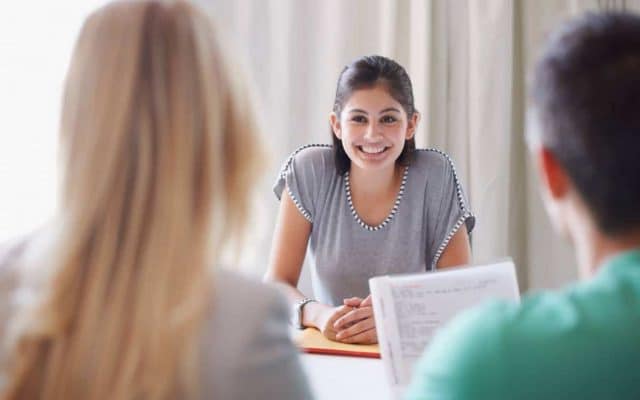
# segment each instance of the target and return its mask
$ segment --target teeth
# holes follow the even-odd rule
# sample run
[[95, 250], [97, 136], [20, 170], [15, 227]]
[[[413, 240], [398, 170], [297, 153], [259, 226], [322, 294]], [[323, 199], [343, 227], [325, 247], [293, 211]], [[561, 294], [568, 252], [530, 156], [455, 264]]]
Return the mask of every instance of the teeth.
[[377, 154], [382, 152], [387, 148], [383, 146], [361, 146], [361, 150], [366, 153], [371, 154]]

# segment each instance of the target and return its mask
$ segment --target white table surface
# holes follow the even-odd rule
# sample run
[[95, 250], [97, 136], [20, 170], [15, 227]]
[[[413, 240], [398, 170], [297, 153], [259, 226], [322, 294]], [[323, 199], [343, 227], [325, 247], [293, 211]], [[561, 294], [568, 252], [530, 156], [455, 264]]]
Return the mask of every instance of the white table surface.
[[365, 399], [375, 400], [380, 399], [388, 400], [392, 398], [390, 390], [381, 359], [313, 354], [302, 354], [301, 358], [312, 388], [317, 400], [333, 400], [346, 399], [350, 400]]

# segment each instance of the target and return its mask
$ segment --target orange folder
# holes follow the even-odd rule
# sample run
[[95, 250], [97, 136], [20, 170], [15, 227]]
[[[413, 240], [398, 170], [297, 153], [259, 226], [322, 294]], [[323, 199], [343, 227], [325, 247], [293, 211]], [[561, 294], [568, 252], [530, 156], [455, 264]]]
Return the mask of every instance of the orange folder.
[[318, 330], [314, 328], [306, 328], [306, 329], [294, 332], [293, 340], [301, 350], [306, 353], [323, 354], [372, 358], [380, 358], [380, 353], [378, 345], [366, 345], [348, 344], [332, 341], [328, 339]]

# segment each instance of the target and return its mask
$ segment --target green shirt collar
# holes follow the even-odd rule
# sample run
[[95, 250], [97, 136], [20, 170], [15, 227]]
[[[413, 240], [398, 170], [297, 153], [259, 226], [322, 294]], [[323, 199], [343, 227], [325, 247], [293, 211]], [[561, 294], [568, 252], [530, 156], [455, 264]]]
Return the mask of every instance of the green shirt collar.
[[624, 251], [608, 258], [602, 265], [598, 274], [605, 274], [609, 275], [612, 274], [627, 273], [633, 271], [640, 273], [640, 248]]

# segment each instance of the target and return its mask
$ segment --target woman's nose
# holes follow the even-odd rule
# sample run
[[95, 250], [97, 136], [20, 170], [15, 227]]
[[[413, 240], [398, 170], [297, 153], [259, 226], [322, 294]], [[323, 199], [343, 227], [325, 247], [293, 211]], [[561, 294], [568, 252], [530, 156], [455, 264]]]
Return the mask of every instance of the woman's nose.
[[365, 138], [370, 139], [376, 138], [380, 136], [381, 134], [380, 130], [380, 126], [376, 123], [375, 122], [371, 122], [368, 126], [365, 133]]

